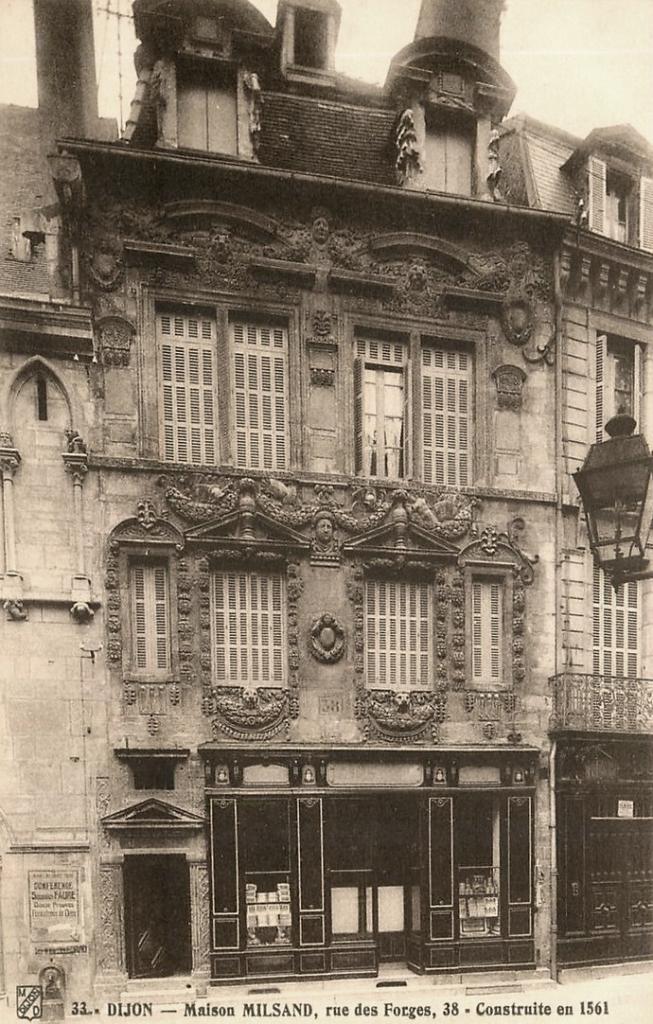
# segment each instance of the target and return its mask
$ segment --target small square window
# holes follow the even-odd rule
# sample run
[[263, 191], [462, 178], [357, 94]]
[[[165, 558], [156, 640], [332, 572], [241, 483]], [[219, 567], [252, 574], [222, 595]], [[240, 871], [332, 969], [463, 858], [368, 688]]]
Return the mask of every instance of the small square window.
[[138, 790], [175, 790], [175, 760], [164, 758], [145, 757], [141, 759], [134, 759], [130, 765], [133, 774], [134, 788]]

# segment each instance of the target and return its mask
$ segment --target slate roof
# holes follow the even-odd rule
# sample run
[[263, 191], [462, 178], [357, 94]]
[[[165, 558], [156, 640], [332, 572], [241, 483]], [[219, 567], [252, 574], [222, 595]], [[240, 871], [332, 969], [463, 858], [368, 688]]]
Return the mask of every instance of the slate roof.
[[516, 198], [506, 195], [514, 202], [525, 201], [532, 207], [543, 210], [573, 215], [576, 207], [576, 196], [570, 178], [562, 168], [572, 154], [581, 144], [582, 140], [555, 127], [524, 115], [519, 115], [503, 122], [500, 146], [502, 166], [505, 160], [508, 184]]

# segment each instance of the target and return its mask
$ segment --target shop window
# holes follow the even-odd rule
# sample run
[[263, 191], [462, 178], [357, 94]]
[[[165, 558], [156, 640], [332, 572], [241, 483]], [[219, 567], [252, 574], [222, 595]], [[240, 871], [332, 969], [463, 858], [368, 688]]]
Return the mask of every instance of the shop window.
[[641, 350], [638, 344], [625, 339], [599, 334], [596, 341], [596, 441], [604, 440], [604, 424], [617, 414], [625, 413], [639, 420], [641, 400]]
[[504, 680], [503, 652], [504, 584], [503, 579], [475, 577], [472, 581], [471, 593], [472, 613], [472, 679], [475, 687], [491, 689], [502, 687]]
[[297, 8], [295, 12], [294, 45], [294, 62], [297, 66], [319, 70], [326, 70], [328, 62], [328, 15], [320, 11], [308, 9]]
[[422, 349], [423, 475], [425, 483], [454, 486], [466, 486], [470, 483], [471, 471], [470, 444], [471, 433], [472, 357], [468, 352], [425, 345]]
[[373, 580], [367, 580], [366, 585], [366, 620], [365, 624], [367, 679], [368, 685], [378, 687], [429, 686], [432, 657], [432, 591], [428, 583]]
[[596, 675], [635, 678], [639, 675], [640, 616], [638, 584], [634, 582], [624, 585], [615, 592], [609, 579], [598, 567], [594, 566], [592, 587], [593, 603], [593, 671]]
[[168, 571], [166, 565], [143, 562], [130, 564], [131, 627], [132, 643], [132, 669], [138, 673], [157, 673], [170, 671], [170, 619]]
[[156, 314], [159, 370], [161, 451], [165, 460], [193, 464], [214, 464], [216, 460], [216, 419], [215, 366], [216, 327], [214, 318], [208, 315], [162, 310]]
[[457, 804], [456, 820], [458, 844], [458, 908], [460, 933], [461, 939], [472, 939], [485, 936], [500, 936], [500, 806], [498, 797], [470, 794], [460, 798]]
[[179, 147], [218, 153], [237, 154], [237, 108], [236, 85], [233, 71], [226, 72], [213, 61], [208, 67], [190, 67], [181, 62], [177, 66], [177, 134]]
[[468, 196], [472, 194], [472, 170], [475, 141], [475, 127], [446, 118], [438, 123], [427, 123], [425, 139], [422, 182], [425, 189], [441, 192]]
[[133, 775], [134, 789], [139, 790], [175, 790], [175, 763], [173, 759], [146, 757], [141, 759], [130, 759], [130, 766]]
[[406, 346], [398, 341], [358, 338], [356, 345], [356, 356], [354, 364], [355, 434], [355, 462], [358, 475], [400, 480], [410, 474], [410, 380]]
[[246, 922], [247, 948], [290, 945], [292, 940], [292, 926], [291, 907], [293, 898], [291, 881], [289, 801], [268, 799], [259, 801], [242, 801], [241, 810], [242, 864], [245, 882]]
[[331, 929], [333, 940], [337, 942], [363, 939], [371, 936], [373, 929], [373, 869], [372, 852], [374, 829], [374, 803], [361, 799], [346, 799], [329, 805], [326, 832], [326, 854], [330, 884]]
[[288, 329], [282, 324], [266, 324], [234, 319], [231, 324], [234, 376], [235, 442], [235, 461], [239, 468], [283, 470], [288, 469]]
[[216, 683], [237, 683], [245, 685], [282, 685], [285, 681], [285, 583], [282, 575], [242, 571], [215, 572], [212, 582], [213, 618], [214, 676]]

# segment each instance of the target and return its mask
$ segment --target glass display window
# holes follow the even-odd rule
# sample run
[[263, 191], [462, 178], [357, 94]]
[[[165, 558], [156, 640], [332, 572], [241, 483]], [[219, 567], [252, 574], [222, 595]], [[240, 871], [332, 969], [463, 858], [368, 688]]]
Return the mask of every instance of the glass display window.
[[243, 840], [242, 858], [245, 893], [247, 947], [286, 946], [292, 944], [292, 918], [293, 888], [290, 859], [289, 805], [287, 800], [244, 801], [241, 813], [241, 829]]
[[461, 797], [457, 808], [456, 821], [458, 854], [457, 887], [459, 928], [461, 939], [501, 935], [500, 877], [500, 805], [498, 797], [487, 794], [470, 794]]

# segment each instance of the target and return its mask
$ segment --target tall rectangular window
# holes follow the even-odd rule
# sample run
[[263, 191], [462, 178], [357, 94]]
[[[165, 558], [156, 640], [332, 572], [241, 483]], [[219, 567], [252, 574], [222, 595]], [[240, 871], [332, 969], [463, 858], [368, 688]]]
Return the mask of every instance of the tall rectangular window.
[[234, 370], [235, 450], [236, 465], [240, 468], [283, 470], [288, 469], [289, 457], [287, 328], [279, 324], [264, 324], [238, 319], [231, 323]]
[[473, 682], [476, 687], [489, 689], [502, 686], [504, 681], [503, 662], [503, 638], [504, 586], [503, 581], [499, 580], [474, 578], [472, 582], [472, 658], [471, 671]]
[[639, 601], [638, 584], [634, 582], [624, 585], [615, 592], [609, 579], [600, 569], [593, 566], [593, 671], [596, 675], [636, 678], [639, 673]]
[[356, 343], [357, 352], [354, 364], [355, 418], [355, 454], [356, 472], [361, 475], [400, 480], [410, 474], [410, 388], [406, 346], [401, 342], [359, 338]]
[[285, 683], [285, 591], [284, 578], [280, 573], [270, 574], [235, 570], [215, 573], [212, 581], [213, 615], [214, 679], [219, 683], [278, 685]]
[[160, 672], [170, 670], [170, 625], [168, 572], [166, 565], [139, 563], [133, 563], [130, 567], [131, 622], [132, 644], [132, 665], [137, 672]]
[[471, 481], [471, 465], [470, 442], [472, 423], [471, 397], [472, 393], [472, 356], [464, 351], [425, 345], [422, 349], [422, 408], [423, 430], [423, 476], [426, 483], [454, 486], [468, 486]]
[[216, 329], [215, 321], [207, 315], [162, 311], [157, 314], [157, 325], [160, 392], [160, 425], [162, 452], [165, 460], [193, 464], [216, 464], [216, 420], [215, 365]]
[[366, 653], [368, 685], [383, 687], [390, 686], [425, 686], [429, 684], [432, 653], [432, 589], [427, 583], [368, 580], [366, 584]]
[[605, 440], [604, 426], [615, 415], [625, 413], [639, 420], [641, 399], [641, 349], [635, 342], [625, 339], [599, 334], [596, 340], [596, 441]]
[[180, 62], [177, 73], [177, 108], [178, 142], [179, 147], [218, 153], [233, 154], [238, 153], [238, 116], [236, 82], [232, 72], [221, 72], [213, 63], [209, 72], [202, 69], [190, 69]]

